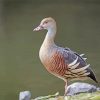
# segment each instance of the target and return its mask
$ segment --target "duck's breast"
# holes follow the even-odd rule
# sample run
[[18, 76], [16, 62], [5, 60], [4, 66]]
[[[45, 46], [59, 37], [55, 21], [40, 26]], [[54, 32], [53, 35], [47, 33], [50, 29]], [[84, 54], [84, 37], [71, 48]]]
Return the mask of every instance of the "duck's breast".
[[65, 68], [66, 68], [65, 62], [63, 58], [63, 54], [62, 56], [60, 52], [59, 54], [59, 51], [56, 47], [54, 48], [50, 49], [52, 48], [46, 49], [42, 49], [44, 48], [40, 49], [40, 54], [39, 52], [40, 59], [43, 64], [48, 71], [53, 74], [57, 76], [58, 75], [59, 75], [63, 76], [65, 72]]

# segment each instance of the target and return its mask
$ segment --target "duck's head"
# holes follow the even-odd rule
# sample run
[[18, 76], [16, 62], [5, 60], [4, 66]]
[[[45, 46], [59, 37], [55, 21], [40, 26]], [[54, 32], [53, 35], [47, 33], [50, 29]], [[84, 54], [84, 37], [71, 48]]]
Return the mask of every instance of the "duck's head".
[[56, 23], [54, 19], [50, 17], [46, 18], [45, 18], [39, 23], [41, 24], [32, 31], [39, 31], [44, 29], [48, 30], [52, 30], [52, 29], [56, 28]]

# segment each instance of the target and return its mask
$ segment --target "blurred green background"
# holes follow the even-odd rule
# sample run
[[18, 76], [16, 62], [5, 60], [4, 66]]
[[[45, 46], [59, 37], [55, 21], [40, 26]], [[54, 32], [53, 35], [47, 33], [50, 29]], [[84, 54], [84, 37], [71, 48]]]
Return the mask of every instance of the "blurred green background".
[[[20, 91], [28, 90], [32, 92], [32, 97], [34, 98], [37, 96], [44, 95], [53, 94], [58, 91], [59, 91], [62, 96], [64, 92], [64, 85], [65, 83], [61, 80], [48, 73], [43, 66], [40, 61], [38, 56], [38, 52], [46, 33], [46, 31], [36, 32], [31, 31], [38, 25], [43, 18], [50, 16], [54, 18], [57, 22], [58, 30], [56, 38], [56, 43], [62, 46], [66, 47], [66, 46], [79, 53], [85, 53], [88, 58], [88, 62], [92, 65], [92, 69], [93, 69], [97, 77], [98, 81], [100, 80], [100, 0], [0, 0], [0, 100], [18, 100], [18, 95]], [[97, 85], [96, 83], [90, 80], [88, 80], [84, 82], [88, 82]]]

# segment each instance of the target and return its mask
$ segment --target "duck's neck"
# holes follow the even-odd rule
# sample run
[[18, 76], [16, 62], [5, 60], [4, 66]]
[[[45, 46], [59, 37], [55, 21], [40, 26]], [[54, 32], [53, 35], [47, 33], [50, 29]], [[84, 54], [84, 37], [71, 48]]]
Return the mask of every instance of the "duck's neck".
[[48, 31], [46, 35], [43, 43], [45, 46], [49, 46], [55, 44], [54, 41], [56, 33], [56, 25], [55, 27], [48, 29]]

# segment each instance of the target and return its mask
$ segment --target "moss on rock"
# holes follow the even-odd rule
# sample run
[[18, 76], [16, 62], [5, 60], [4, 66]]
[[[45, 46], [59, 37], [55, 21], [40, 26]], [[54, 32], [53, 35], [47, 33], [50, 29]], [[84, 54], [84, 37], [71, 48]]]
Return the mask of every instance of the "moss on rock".
[[65, 99], [64, 98], [63, 96], [59, 96], [59, 94], [57, 93], [53, 95], [44, 96], [38, 97], [32, 100], [99, 100], [100, 100], [100, 92], [95, 92], [91, 93], [81, 93], [77, 95], [69, 96], [65, 96]]

